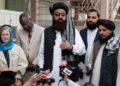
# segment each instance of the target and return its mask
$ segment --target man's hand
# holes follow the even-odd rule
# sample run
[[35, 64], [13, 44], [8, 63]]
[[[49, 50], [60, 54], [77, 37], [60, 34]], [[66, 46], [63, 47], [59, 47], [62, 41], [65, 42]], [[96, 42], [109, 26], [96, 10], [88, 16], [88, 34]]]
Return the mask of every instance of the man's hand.
[[[32, 84], [37, 82], [38, 81], [42, 79], [42, 78], [41, 74], [36, 73], [34, 74], [28, 79], [24, 85], [25, 86], [32, 86]], [[41, 84], [40, 86], [42, 86]]]
[[29, 80], [30, 82], [34, 83], [42, 79], [42, 78], [41, 74], [38, 74], [36, 73], [30, 77]]
[[64, 49], [71, 50], [72, 50], [73, 46], [66, 40], [63, 40], [65, 41], [60, 44], [60, 48], [64, 50]]
[[64, 75], [64, 81], [67, 83], [69, 79], [67, 75]]
[[49, 68], [48, 70], [44, 71], [41, 71], [39, 74], [41, 75], [42, 79], [46, 79], [48, 75], [50, 72]]

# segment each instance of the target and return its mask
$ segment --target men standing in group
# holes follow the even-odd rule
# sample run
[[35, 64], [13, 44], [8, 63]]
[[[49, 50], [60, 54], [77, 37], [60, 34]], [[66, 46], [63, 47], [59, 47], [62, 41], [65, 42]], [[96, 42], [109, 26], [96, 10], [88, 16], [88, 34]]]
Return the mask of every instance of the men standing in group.
[[120, 68], [120, 52], [119, 48], [120, 46], [120, 39], [117, 37], [115, 37], [114, 30], [115, 30], [115, 26], [114, 22], [113, 22], [109, 20], [104, 19], [100, 19], [99, 21], [98, 19], [98, 27], [99, 31], [100, 39], [99, 41], [95, 42], [93, 50], [93, 65], [92, 69], [93, 67], [92, 80], [91, 78], [92, 83], [96, 86], [116, 86], [116, 81], [118, 74], [118, 72]]
[[[58, 2], [54, 4], [49, 9], [53, 19], [53, 25], [45, 29], [43, 34], [42, 35], [42, 36], [39, 53], [38, 58], [39, 56], [39, 64], [40, 68], [44, 68], [46, 70], [50, 69], [49, 70], [54, 72], [53, 77], [51, 77], [55, 79], [55, 83], [52, 84], [52, 86], [58, 86], [59, 83], [60, 85], [61, 86], [66, 86], [66, 84], [64, 81], [60, 81], [62, 80], [62, 76], [60, 76], [60, 73], [64, 71], [61, 70], [61, 68], [68, 67], [72, 72], [72, 74], [68, 77], [72, 80], [76, 82], [78, 81], [79, 77], [78, 63], [78, 55], [83, 55], [85, 52], [85, 47], [83, 42], [80, 36], [78, 30], [73, 27], [71, 22], [67, 19], [68, 15], [69, 9], [67, 5], [61, 2]], [[64, 79], [64, 74], [63, 77]]]
[[87, 71], [88, 70], [92, 69], [91, 68], [92, 62], [92, 56], [93, 46], [94, 42], [98, 40], [99, 36], [98, 35], [97, 20], [101, 17], [100, 16], [99, 12], [95, 9], [90, 9], [87, 14], [87, 16], [86, 25], [88, 26], [80, 31], [80, 34], [85, 45], [86, 51], [86, 53], [85, 54], [81, 56], [81, 60], [85, 65], [86, 71], [81, 70], [83, 69], [81, 67], [80, 75], [81, 81], [81, 85], [82, 85], [87, 82], [89, 81], [89, 71]]
[[41, 39], [41, 35], [44, 30], [44, 28], [40, 26], [36, 25], [38, 24], [33, 23], [32, 19], [30, 19], [28, 15], [24, 13], [22, 13], [19, 18], [20, 23], [22, 27], [20, 30], [19, 28], [19, 30], [16, 37], [17, 37], [16, 39], [16, 43], [21, 46], [25, 53], [29, 64], [27, 69], [27, 73], [25, 75], [26, 80], [27, 78], [27, 77], [31, 76], [31, 75], [35, 69], [35, 65], [36, 65], [38, 60], [37, 60], [36, 56], [37, 57], [39, 51], [39, 47]]

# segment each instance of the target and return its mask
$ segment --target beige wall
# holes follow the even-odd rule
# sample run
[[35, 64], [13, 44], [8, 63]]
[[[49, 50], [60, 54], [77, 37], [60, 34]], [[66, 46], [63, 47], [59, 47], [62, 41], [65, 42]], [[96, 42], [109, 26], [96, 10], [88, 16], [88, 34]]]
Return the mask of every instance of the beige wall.
[[101, 0], [101, 18], [104, 18], [108, 19], [108, 9], [109, 11], [108, 6], [108, 0]]
[[[115, 20], [116, 15], [118, 10], [120, 6], [120, 4], [119, 0], [97, 0], [100, 2], [96, 3], [95, 8], [99, 9], [101, 16], [101, 18], [110, 19], [111, 20]], [[114, 4], [113, 5], [113, 3], [114, 3]]]
[[0, 0], [0, 9], [5, 9], [5, 0]]

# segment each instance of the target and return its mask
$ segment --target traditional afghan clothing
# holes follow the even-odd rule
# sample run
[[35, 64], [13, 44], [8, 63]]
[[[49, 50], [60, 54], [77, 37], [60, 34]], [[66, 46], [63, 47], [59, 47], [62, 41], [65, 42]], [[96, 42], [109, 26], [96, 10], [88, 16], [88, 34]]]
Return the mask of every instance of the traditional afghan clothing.
[[[120, 55], [120, 51], [119, 49], [120, 45], [120, 41], [119, 43], [120, 39], [118, 38], [112, 37], [112, 38], [108, 40], [107, 44], [103, 44], [98, 52], [95, 62], [94, 66], [93, 67], [92, 79], [92, 83], [96, 86], [116, 86], [116, 81], [119, 69], [120, 69], [120, 57], [119, 59]], [[97, 42], [96, 45], [94, 46], [97, 46]]]

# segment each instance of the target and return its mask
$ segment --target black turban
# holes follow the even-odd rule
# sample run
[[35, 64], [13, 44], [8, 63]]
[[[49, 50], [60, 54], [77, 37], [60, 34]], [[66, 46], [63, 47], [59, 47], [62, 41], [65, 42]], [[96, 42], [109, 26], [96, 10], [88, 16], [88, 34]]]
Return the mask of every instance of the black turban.
[[52, 15], [53, 15], [54, 11], [57, 9], [61, 8], [65, 10], [67, 15], [69, 10], [69, 9], [67, 5], [65, 3], [61, 2], [58, 2], [54, 4], [49, 7], [49, 10]]
[[105, 19], [99, 19], [97, 22], [98, 27], [100, 25], [101, 25], [105, 27], [110, 30], [115, 30], [115, 25], [113, 21]]

